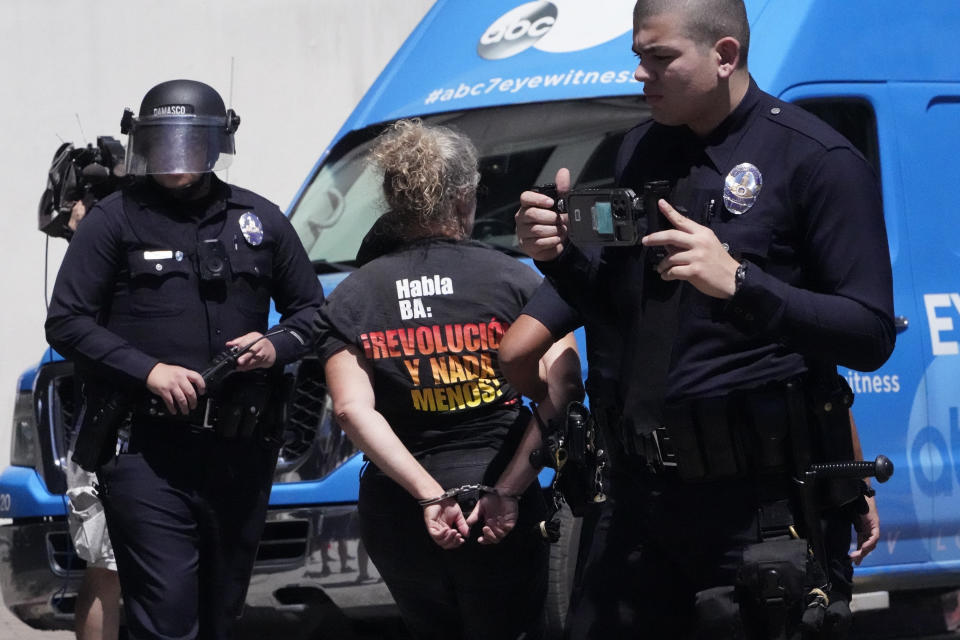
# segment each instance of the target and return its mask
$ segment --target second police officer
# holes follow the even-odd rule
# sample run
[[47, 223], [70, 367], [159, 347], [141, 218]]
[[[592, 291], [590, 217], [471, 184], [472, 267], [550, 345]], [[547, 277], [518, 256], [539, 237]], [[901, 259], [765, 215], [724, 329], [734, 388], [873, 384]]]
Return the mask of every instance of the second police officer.
[[[565, 220], [552, 210], [552, 198], [533, 191], [524, 193], [517, 219], [520, 244], [591, 326], [607, 324], [623, 344], [618, 386], [620, 417], [611, 463], [612, 505], [604, 514], [584, 576], [583, 594], [571, 615], [570, 637], [630, 637], [642, 630], [651, 637], [799, 637], [802, 615], [811, 608], [802, 625], [840, 635], [852, 577], [849, 558], [851, 506], [861, 502], [858, 487], [836, 483], [823, 487], [815, 505], [799, 493], [791, 478], [810, 461], [852, 458], [847, 392], [838, 381], [836, 365], [870, 371], [883, 364], [893, 349], [892, 279], [878, 183], [869, 165], [847, 140], [812, 116], [761, 91], [747, 71], [749, 28], [742, 0], [638, 0], [634, 11], [633, 50], [640, 60], [634, 77], [642, 83], [652, 118], [626, 134], [616, 164], [616, 183], [641, 193], [645, 182], [666, 179], [673, 189], [659, 205], [669, 227], [643, 238], [643, 246], [606, 248], [592, 260], [567, 240]], [[830, 592], [809, 587], [828, 583], [816, 564], [806, 571], [807, 549], [796, 533], [809, 537], [829, 575]], [[569, 187], [569, 173], [561, 169], [556, 180], [561, 193]]]
[[[240, 120], [211, 86], [187, 79], [160, 83], [145, 94], [137, 116], [125, 111], [122, 130], [129, 135], [125, 169], [138, 180], [94, 205], [70, 243], [56, 281], [46, 323], [48, 342], [75, 365], [83, 386], [83, 406], [75, 457], [85, 468], [96, 469], [119, 572], [128, 629], [134, 638], [230, 638], [243, 604], [264, 521], [278, 449], [282, 395], [282, 366], [304, 354], [312, 317], [324, 296], [301, 242], [280, 209], [260, 196], [220, 181], [212, 172], [227, 167], [234, 154], [234, 133]], [[236, 372], [206, 381], [201, 374], [227, 348], [234, 348]], [[278, 328], [267, 332], [271, 298], [282, 316]], [[116, 430], [129, 420], [129, 438], [117, 439]]]

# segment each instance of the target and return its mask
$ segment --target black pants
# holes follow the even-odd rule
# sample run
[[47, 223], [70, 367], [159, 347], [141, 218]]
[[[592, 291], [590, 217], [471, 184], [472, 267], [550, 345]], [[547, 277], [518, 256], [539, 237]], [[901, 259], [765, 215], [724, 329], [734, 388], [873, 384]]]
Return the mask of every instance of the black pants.
[[[521, 636], [532, 639], [539, 637], [543, 620], [549, 547], [536, 528], [544, 513], [544, 502], [540, 487], [534, 482], [521, 499], [519, 525], [497, 545], [478, 545], [479, 528], [475, 528], [466, 544], [454, 550], [444, 550], [435, 544], [426, 531], [422, 508], [410, 495], [371, 464], [361, 478], [359, 508], [362, 541], [397, 603], [404, 620], [414, 637], [424, 639], [512, 640]], [[421, 461], [445, 489], [475, 483], [494, 484], [498, 473], [494, 449], [474, 450], [433, 454]], [[461, 502], [465, 517], [469, 515], [475, 500]]]
[[134, 424], [129, 449], [101, 468], [98, 475], [110, 534], [115, 551], [129, 635], [135, 639], [230, 639], [237, 619], [241, 614], [264, 522], [277, 454], [276, 447], [255, 439], [225, 441], [208, 432], [197, 432], [186, 426], [170, 422]]
[[[757, 486], [754, 480], [737, 479], [687, 484], [672, 474], [656, 475], [638, 472], [612, 475], [612, 499], [601, 512], [583, 574], [583, 583], [579, 586], [567, 620], [567, 637], [573, 639], [635, 638], [761, 638], [765, 635], [740, 628], [733, 590], [746, 546], [760, 541]], [[837, 597], [849, 599], [853, 572], [847, 554], [850, 543], [850, 522], [830, 521], [825, 528], [827, 552], [833, 566], [831, 577]], [[703, 602], [707, 594], [722, 597], [710, 603], [713, 619], [705, 618]]]

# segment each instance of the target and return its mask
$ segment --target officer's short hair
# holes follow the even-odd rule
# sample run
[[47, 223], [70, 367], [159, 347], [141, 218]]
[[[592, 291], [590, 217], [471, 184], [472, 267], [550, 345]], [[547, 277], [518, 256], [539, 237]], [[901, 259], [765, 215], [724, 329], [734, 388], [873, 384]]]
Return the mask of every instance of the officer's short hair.
[[734, 37], [740, 44], [740, 55], [738, 68], [746, 66], [749, 46], [750, 30], [743, 0], [637, 0], [634, 10], [634, 25], [649, 17], [665, 13], [679, 13], [684, 15], [687, 34], [694, 42], [710, 47], [723, 37]]

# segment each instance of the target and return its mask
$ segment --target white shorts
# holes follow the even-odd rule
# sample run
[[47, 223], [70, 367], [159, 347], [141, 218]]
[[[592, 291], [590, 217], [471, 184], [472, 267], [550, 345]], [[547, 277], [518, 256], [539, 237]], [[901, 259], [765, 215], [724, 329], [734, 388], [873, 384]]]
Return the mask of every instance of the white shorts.
[[108, 534], [104, 509], [93, 485], [96, 480], [95, 474], [86, 471], [73, 462], [69, 454], [67, 469], [68, 526], [77, 555], [86, 562], [88, 567], [104, 568], [113, 571], [117, 569], [112, 545]]

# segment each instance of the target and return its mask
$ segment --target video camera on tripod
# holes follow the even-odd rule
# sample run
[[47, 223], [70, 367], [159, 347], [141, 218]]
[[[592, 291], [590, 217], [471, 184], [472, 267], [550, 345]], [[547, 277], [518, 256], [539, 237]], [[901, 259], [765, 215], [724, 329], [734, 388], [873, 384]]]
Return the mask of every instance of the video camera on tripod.
[[96, 145], [88, 144], [84, 147], [76, 147], [70, 142], [61, 144], [55, 153], [47, 175], [47, 185], [41, 197], [38, 209], [38, 229], [51, 237], [71, 238], [73, 232], [68, 225], [74, 203], [79, 200], [99, 200], [119, 188], [124, 174], [124, 146], [111, 136], [97, 136]]

